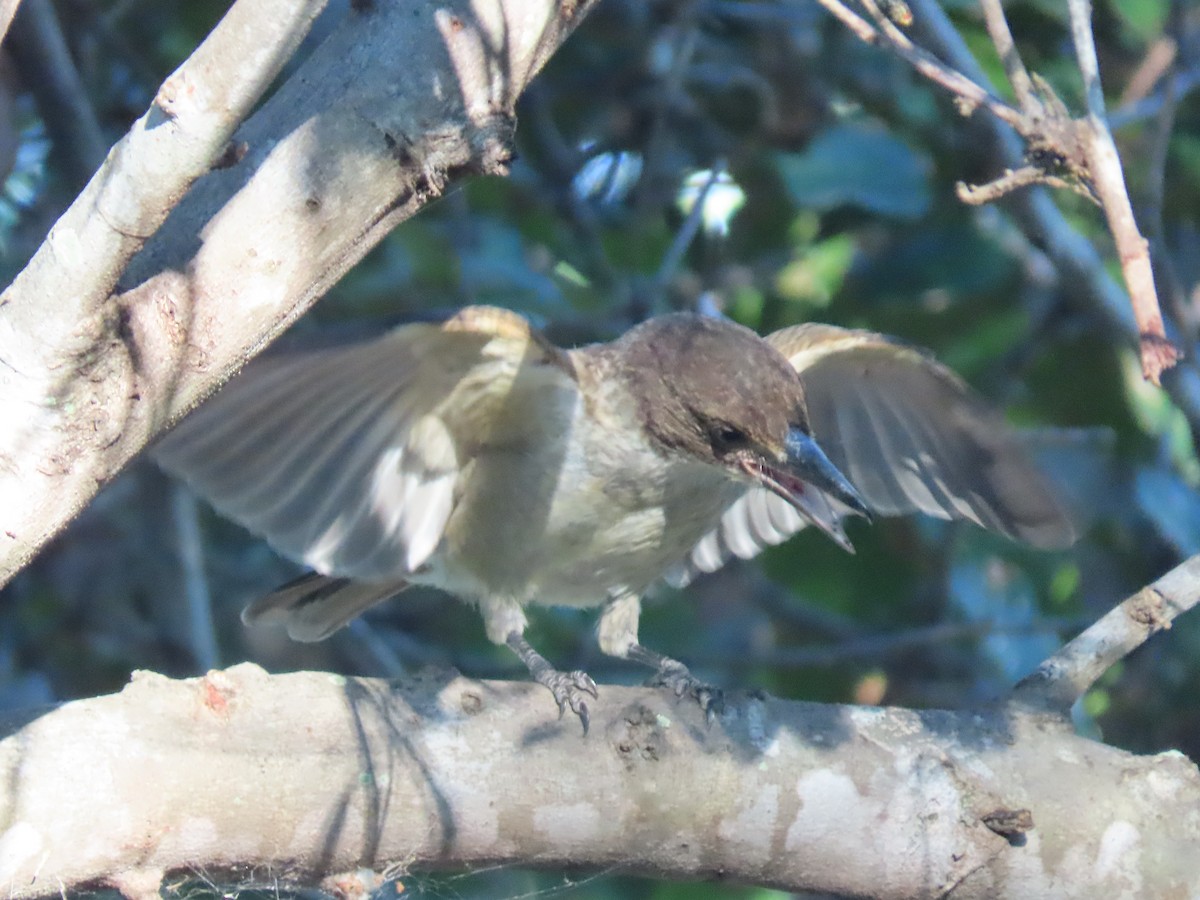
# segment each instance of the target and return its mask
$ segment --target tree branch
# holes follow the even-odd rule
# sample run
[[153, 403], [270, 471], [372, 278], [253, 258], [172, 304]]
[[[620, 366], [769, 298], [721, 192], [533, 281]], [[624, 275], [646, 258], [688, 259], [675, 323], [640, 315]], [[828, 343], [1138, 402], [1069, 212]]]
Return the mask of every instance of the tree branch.
[[141, 397], [138, 370], [146, 361], [128, 344], [128, 319], [111, 294], [126, 266], [197, 178], [208, 170], [227, 145], [234, 128], [256, 102], [303, 37], [325, 0], [297, 4], [288, 0], [244, 1], [235, 5], [193, 55], [161, 87], [152, 106], [114, 148], [85, 189], [56, 224], [27, 267], [0, 296], [0, 401], [16, 425], [0, 434], [0, 506], [5, 507], [0, 543], [0, 584], [6, 581], [122, 464], [105, 451], [123, 442], [132, 451], [141, 442], [127, 432], [130, 416]]
[[0, 43], [4, 40], [20, 3], [20, 0], [0, 0]]
[[1065, 645], [1014, 689], [1014, 702], [1063, 714], [1113, 665], [1130, 653], [1158, 631], [1168, 629], [1175, 618], [1200, 603], [1200, 554], [1187, 560], [1150, 585], [1135, 593]]
[[[1027, 141], [1027, 151], [1005, 161], [1003, 177], [984, 187], [959, 186], [959, 197], [968, 203], [993, 198], [1036, 182], [1060, 186], [1064, 184], [1055, 171], [1063, 168], [1093, 194], [1104, 210], [1129, 291], [1144, 376], [1158, 385], [1161, 373], [1175, 364], [1180, 353], [1166, 336], [1150, 264], [1148, 243], [1137, 232], [1116, 148], [1106, 123], [1090, 29], [1090, 11], [1085, 17], [1086, 0], [1071, 0], [1072, 28], [1080, 64], [1088, 90], [1089, 116], [1082, 123], [1073, 120], [1045, 82], [1029, 75], [1018, 54], [998, 0], [981, 0], [985, 21], [1020, 102], [1020, 111], [995, 98], [969, 52], [957, 53], [946, 63], [916, 44], [881, 11], [875, 0], [861, 0], [874, 20], [874, 28], [843, 7], [839, 0], [818, 0], [864, 42], [883, 42], [922, 75], [956, 96], [965, 114], [981, 105]], [[932, 3], [915, 0], [913, 20], [917, 29], [946, 31], [945, 14]]]
[[[68, 703], [8, 732], [0, 749], [0, 888], [13, 900], [108, 883], [137, 896], [150, 893], [165, 875], [203, 871], [207, 877], [309, 884], [361, 867], [387, 873], [496, 864], [593, 867], [679, 878], [711, 878], [876, 898], [1114, 896], [1135, 882], [1143, 896], [1187, 896], [1199, 887], [1200, 772], [1178, 753], [1137, 758], [1008, 709], [956, 713], [844, 707], [730, 695], [724, 715], [709, 728], [699, 708], [652, 689], [604, 687], [587, 738], [572, 720], [556, 720], [545, 692], [534, 684], [472, 681], [446, 673], [393, 683], [309, 673], [272, 676], [249, 664], [181, 682], [142, 672], [118, 695]], [[1084, 796], [1090, 815], [1077, 815]]]
[[[0, 581], [4, 582], [157, 432], [196, 403], [293, 321], [396, 224], [442, 192], [451, 179], [471, 173], [502, 171], [509, 157], [515, 99], [595, 0], [462, 0], [434, 5], [424, 0], [380, 0], [349, 12], [334, 32], [229, 142], [230, 132], [290, 54], [321, 2], [242, 1], [159, 92], [155, 104], [117, 148], [26, 269], [0, 298], [0, 402], [19, 424], [0, 436]], [[156, 233], [154, 229], [193, 181], [207, 170]]]
[[1078, 66], [1083, 77], [1088, 114], [1083, 125], [1088, 163], [1093, 182], [1116, 246], [1119, 261], [1130, 296], [1138, 331], [1140, 353], [1144, 378], [1158, 385], [1161, 373], [1175, 364], [1180, 354], [1166, 336], [1151, 264], [1148, 241], [1139, 233], [1126, 188], [1120, 158], [1108, 124], [1095, 46], [1091, 28], [1091, 0], [1067, 0]]
[[[1139, 329], [1131, 312], [1130, 299], [1108, 273], [1095, 247], [1071, 225], [1044, 190], [1032, 189], [1010, 194], [1007, 198], [1008, 206], [1022, 229], [1048, 255], [1060, 272], [1073, 300], [1082, 306], [1100, 313], [1114, 334], [1135, 343], [1139, 342]], [[986, 79], [968, 48], [938, 3], [933, 0], [911, 0], [914, 16], [914, 29], [922, 43], [972, 80], [986, 86]], [[1018, 136], [996, 118], [976, 116], [969, 123], [989, 148], [998, 169], [1019, 169], [1024, 161], [1024, 149]], [[1187, 418], [1193, 435], [1200, 435], [1200, 372], [1193, 361], [1185, 359], [1185, 364], [1176, 366], [1165, 374], [1163, 385]]]
[[881, 36], [889, 48], [912, 66], [921, 75], [959, 97], [965, 109], [972, 110], [983, 105], [999, 119], [1017, 127], [1023, 121], [1020, 113], [994, 95], [979, 83], [967, 77], [918, 46], [888, 18], [873, 0], [865, 0], [864, 4], [875, 20], [875, 27], [851, 11], [839, 0], [817, 0], [823, 7], [837, 18], [861, 40], [869, 44], [880, 43]]
[[980, 0], [980, 5], [983, 12], [987, 29], [993, 43], [997, 50], [1020, 106], [1024, 109], [1037, 102], [1032, 79], [1025, 67], [1014, 41], [1000, 0]]

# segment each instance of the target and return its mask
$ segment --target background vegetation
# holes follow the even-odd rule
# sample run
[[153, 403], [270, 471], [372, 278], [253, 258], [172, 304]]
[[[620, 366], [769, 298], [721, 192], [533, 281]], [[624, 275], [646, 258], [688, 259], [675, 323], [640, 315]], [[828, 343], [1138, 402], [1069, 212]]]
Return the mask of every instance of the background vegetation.
[[[932, 349], [1021, 426], [1077, 517], [1083, 537], [1069, 552], [1039, 553], [970, 528], [917, 519], [852, 525], [853, 557], [813, 532], [648, 605], [642, 639], [718, 684], [816, 700], [949, 708], [983, 702], [1028, 672], [1051, 648], [1200, 546], [1200, 470], [1188, 421], [1163, 391], [1143, 383], [1135, 352], [1102, 311], [1001, 206], [964, 207], [954, 185], [995, 177], [994, 152], [945, 95], [890, 52], [863, 44], [811, 0], [605, 0], [522, 99], [512, 177], [477, 179], [398, 228], [285, 339], [304, 342], [367, 335], [408, 318], [481, 302], [518, 309], [566, 345], [610, 338], [644, 317], [677, 308], [719, 310], [762, 332], [807, 319], [884, 331]], [[117, 479], [35, 564], [4, 590], [0, 634], [0, 705], [12, 708], [114, 691], [139, 667], [180, 675], [252, 658], [273, 670], [319, 668], [379, 676], [450, 663], [469, 675], [526, 677], [518, 662], [486, 642], [475, 612], [437, 593], [407, 594], [322, 645], [307, 647], [240, 626], [239, 607], [295, 573], [262, 544], [192, 501], [146, 462]], [[56, 103], [37, 29], [19, 19], [0, 56], [0, 284], [12, 279], [96, 166], [95, 152], [118, 138], [224, 11], [226, 3], [62, 0], [53, 6], [83, 83], [82, 114]], [[1182, 347], [1192, 346], [1200, 268], [1200, 106], [1192, 94], [1200, 61], [1200, 14], [1183, 0], [1107, 0], [1096, 5], [1094, 28], [1116, 136], [1141, 227], [1153, 239], [1162, 292]], [[1078, 728], [1135, 752], [1177, 748], [1200, 761], [1200, 620], [1186, 616], [1110, 672], [1077, 708]], [[1015, 0], [1005, 7], [1023, 57], [1076, 112], [1084, 108], [1064, 2]], [[408, 883], [433, 895], [702, 896], [698, 888], [497, 872]], [[601, 657], [590, 636], [591, 614], [549, 609], [534, 614], [530, 639], [562, 668], [584, 667], [602, 683], [635, 681], [645, 673]], [[943, 7], [995, 86], [1007, 83], [974, 2], [947, 0]], [[1081, 195], [1059, 190], [1054, 200], [1120, 277], [1102, 214]]]

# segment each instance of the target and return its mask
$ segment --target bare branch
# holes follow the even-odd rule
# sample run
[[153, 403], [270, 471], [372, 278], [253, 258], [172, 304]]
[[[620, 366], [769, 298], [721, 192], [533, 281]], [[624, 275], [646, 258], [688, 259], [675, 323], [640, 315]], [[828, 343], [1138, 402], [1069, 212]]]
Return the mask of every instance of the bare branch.
[[[1176, 89], [1176, 78], [1178, 74], [1179, 42], [1172, 37], [1164, 35], [1153, 41], [1143, 59], [1129, 79], [1119, 100], [1119, 107], [1127, 107], [1145, 100], [1157, 84], [1162, 83], [1163, 89], [1174, 93]], [[1109, 115], [1110, 128], [1113, 125], [1113, 115]]]
[[1007, 22], [1000, 0], [980, 0], [987, 29], [999, 55], [1022, 110], [1028, 112], [1039, 102], [1034, 90], [1033, 83], [1017, 49]]
[[865, 43], [874, 44], [878, 42], [879, 32], [868, 22], [838, 0], [817, 0], [821, 5], [861, 40]]
[[1065, 713], [1111, 666], [1134, 650], [1156, 632], [1169, 628], [1175, 618], [1200, 603], [1200, 556], [1194, 556], [1151, 584], [1130, 597], [1068, 643], [1014, 689], [1013, 701], [1025, 706]]
[[[79, 441], [94, 442], [97, 451], [121, 439], [126, 412], [138, 394], [135, 371], [139, 361], [117, 359], [126, 336], [120, 310], [110, 295], [130, 259], [139, 251], [191, 185], [220, 155], [233, 131], [293, 52], [326, 0], [242, 2], [235, 5], [193, 55], [161, 87], [152, 106], [114, 148], [85, 189], [56, 224], [27, 267], [0, 296], [0, 404], [20, 415], [9, 414], [16, 425], [0, 433], [0, 505], [6, 508], [0, 555], [16, 554], [9, 565], [0, 565], [0, 584], [109, 477], [116, 467], [81, 466], [77, 473], [93, 482], [88, 490], [66, 492], [53, 476], [75, 468]], [[116, 391], [99, 403], [75, 396], [85, 379], [109, 381]], [[80, 403], [96, 411], [81, 424], [96, 433], [80, 437]], [[36, 507], [58, 511], [41, 525]], [[106, 371], [93, 368], [99, 362], [108, 364]]]
[[985, 107], [1000, 119], [1017, 127], [1022, 121], [1021, 114], [973, 81], [916, 45], [907, 36], [873, 0], [864, 0], [864, 5], [875, 19], [878, 30], [849, 10], [838, 0], [819, 0], [822, 6], [832, 13], [866, 43], [876, 44], [883, 38], [886, 44], [922, 75], [960, 98], [960, 109], [967, 115], [980, 106]]
[[[0, 433], [0, 583], [4, 582], [165, 424], [189, 409], [304, 311], [393, 227], [442, 192], [449, 180], [470, 174], [503, 172], [510, 156], [515, 99], [595, 0], [453, 0], [433, 7], [419, 0], [360, 5], [240, 130], [228, 154], [230, 132], [289, 56], [320, 2], [299, 5], [291, 0], [242, 0], [198, 50], [160, 90], [155, 104], [117, 148], [26, 269], [0, 298], [0, 402], [14, 426]], [[216, 166], [180, 201], [193, 179]], [[153, 233], [177, 201], [169, 221]]]
[[1084, 184], [1047, 173], [1045, 169], [1037, 166], [1027, 165], [1016, 169], [1007, 169], [996, 179], [983, 185], [969, 185], [960, 181], [956, 186], [956, 194], [962, 202], [971, 205], [981, 205], [994, 202], [1018, 189], [1035, 185], [1044, 185], [1057, 188], [1072, 190], [1092, 200], [1096, 199]]
[[1200, 67], [1193, 67], [1179, 71], [1165, 84], [1158, 90], [1148, 96], [1117, 108], [1109, 117], [1110, 128], [1120, 129], [1134, 123], [1157, 115], [1167, 101], [1178, 102], [1200, 86]]
[[[1138, 329], [1131, 312], [1129, 297], [1109, 275], [1095, 247], [1072, 226], [1045, 192], [1035, 189], [1009, 195], [1010, 208], [1026, 234], [1047, 253], [1060, 270], [1072, 300], [1099, 312], [1115, 334], [1125, 339], [1139, 340]], [[961, 36], [936, 0], [911, 0], [914, 14], [914, 30], [925, 44], [951, 65], [982, 85], [986, 85], [986, 78]], [[994, 118], [983, 116], [971, 119], [971, 127], [978, 130], [997, 167], [1017, 169], [1024, 164], [1024, 149], [1017, 134]], [[1175, 366], [1163, 385], [1187, 418], [1194, 434], [1200, 434], [1200, 374], [1195, 365]]]
[[[67, 704], [8, 730], [0, 749], [0, 891], [17, 900], [103, 883], [148, 898], [163, 877], [197, 871], [235, 883], [247, 873], [275, 872], [290, 885], [311, 885], [352, 870], [374, 885], [376, 873], [500, 864], [591, 867], [687, 879], [709, 878], [886, 900], [951, 895], [959, 898], [1108, 897], [1135, 882], [1144, 896], [1191, 896], [1199, 886], [1200, 772], [1180, 754], [1139, 757], [1087, 740], [1013, 709], [942, 712], [824, 705], [727, 694], [726, 712], [709, 727], [699, 707], [654, 689], [605, 686], [586, 739], [573, 721], [558, 721], [543, 689], [530, 683], [474, 682], [443, 671], [392, 683], [308, 673], [272, 676], [249, 664], [182, 682], [140, 672], [121, 694]], [[1095, 864], [1097, 851], [1116, 842], [1110, 863]], [[1078, 815], [1080, 797], [1087, 797], [1089, 816]]]
[[1156, 385], [1160, 383], [1161, 372], [1175, 364], [1179, 357], [1178, 349], [1167, 339], [1154, 281], [1148, 243], [1138, 230], [1126, 188], [1117, 148], [1107, 124], [1105, 105], [1091, 23], [1091, 0], [1068, 0], [1072, 34], [1078, 63], [1084, 82], [1087, 105], [1088, 161], [1093, 183], [1102, 205], [1114, 240], [1125, 281], [1128, 288], [1138, 329], [1143, 376]]
[[[1087, 0], [1072, 0], [1072, 26], [1088, 93], [1089, 115], [1084, 126], [1073, 121], [1047, 84], [1028, 74], [1017, 52], [1001, 8], [996, 0], [982, 0], [987, 24], [1023, 106], [1021, 112], [993, 97], [972, 58], [953, 69], [913, 43], [872, 0], [861, 0], [874, 20], [875, 28], [869, 33], [848, 18], [851, 14], [836, 0], [820, 0], [866, 42], [877, 43], [881, 35], [892, 49], [925, 77], [956, 95], [968, 111], [981, 104], [1028, 141], [1028, 164], [1045, 169], [1046, 178], [1033, 178], [1011, 163], [1008, 168], [1012, 172], [983, 189], [983, 196], [998, 197], [1007, 191], [1039, 181], [1052, 184], [1061, 166], [1083, 185], [1092, 185], [1106, 215], [1129, 290], [1145, 377], [1157, 384], [1161, 372], [1175, 364], [1180, 354], [1166, 336], [1153, 280], [1148, 245], [1137, 231], [1114, 142], [1105, 122], [1103, 100], [1090, 29], [1090, 6]], [[945, 31], [944, 14], [932, 4], [914, 0], [914, 22]], [[977, 201], [980, 193], [966, 190], [967, 196]], [[933, 20], [932, 26], [920, 22], [923, 16]]]
[[20, 4], [20, 0], [0, 0], [0, 42], [3, 42], [18, 8]]

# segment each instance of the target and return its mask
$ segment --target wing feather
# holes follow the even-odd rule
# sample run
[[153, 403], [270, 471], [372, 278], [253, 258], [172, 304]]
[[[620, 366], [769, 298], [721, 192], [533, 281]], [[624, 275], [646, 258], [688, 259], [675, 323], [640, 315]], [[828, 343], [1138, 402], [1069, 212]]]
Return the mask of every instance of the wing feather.
[[[326, 575], [384, 584], [398, 581], [418, 571], [437, 549], [457, 497], [459, 476], [484, 437], [497, 428], [499, 405], [536, 408], [544, 392], [576, 389], [565, 355], [542, 340], [520, 316], [503, 310], [472, 306], [441, 325], [423, 323], [403, 326], [374, 341], [347, 347], [279, 357], [254, 364], [180, 424], [153, 451], [163, 468], [184, 478], [223, 513], [265, 536], [278, 550]], [[325, 612], [309, 611], [325, 625]], [[322, 629], [297, 625], [310, 635]], [[366, 604], [369, 590], [356, 599]]]
[[941, 518], [967, 519], [999, 533], [1045, 548], [1069, 546], [1075, 531], [1044, 479], [1002, 417], [977, 397], [957, 376], [923, 352], [878, 334], [810, 324], [782, 330], [767, 339], [794, 364], [804, 381], [813, 433], [832, 461], [845, 473], [871, 507], [885, 516], [921, 512]]
[[[832, 462], [843, 472], [874, 512], [887, 516], [919, 512], [945, 519], [963, 519], [1042, 548], [1062, 548], [1074, 541], [1074, 528], [1011, 429], [955, 375], [926, 354], [883, 335], [810, 323], [785, 329], [767, 338], [795, 367], [803, 379], [813, 434]], [[791, 505], [773, 493], [754, 487], [730, 506], [716, 527], [670, 574], [670, 582], [682, 585], [700, 573], [714, 571], [732, 557], [747, 558], [788, 537], [807, 523]], [[848, 510], [829, 497], [815, 498], [824, 520], [839, 527]]]

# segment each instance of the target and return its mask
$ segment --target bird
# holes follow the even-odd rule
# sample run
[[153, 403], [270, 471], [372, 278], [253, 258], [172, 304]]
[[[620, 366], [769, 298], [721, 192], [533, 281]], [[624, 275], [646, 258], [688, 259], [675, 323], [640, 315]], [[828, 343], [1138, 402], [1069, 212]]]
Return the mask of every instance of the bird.
[[583, 670], [559, 671], [528, 642], [526, 609], [532, 604], [600, 608], [596, 638], [603, 653], [651, 667], [651, 682], [693, 697], [711, 715], [722, 707], [721, 691], [695, 677], [683, 663], [642, 645], [637, 637], [642, 596], [661, 578], [681, 586], [735, 558], [749, 558], [811, 524], [848, 552], [847, 519], [915, 513], [967, 521], [1041, 549], [1064, 548], [1073, 542], [1075, 528], [1004, 418], [929, 353], [878, 333], [813, 323], [794, 325], [765, 336], [724, 318], [679, 312], [646, 319], [613, 341], [562, 350], [515, 311], [473, 305], [440, 322], [410, 322], [367, 342], [258, 359], [168, 433], [153, 452], [162, 468], [183, 479], [216, 508], [312, 571], [245, 607], [245, 623], [282, 623], [297, 641], [323, 640], [359, 614], [415, 585], [433, 586], [478, 606], [488, 639], [511, 649], [564, 713], [569, 708], [587, 728], [597, 685]]

